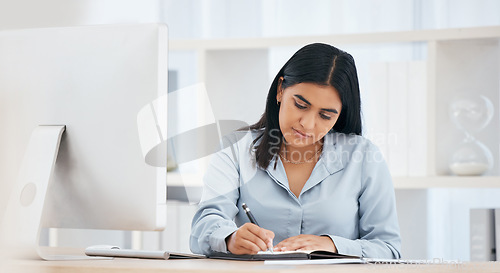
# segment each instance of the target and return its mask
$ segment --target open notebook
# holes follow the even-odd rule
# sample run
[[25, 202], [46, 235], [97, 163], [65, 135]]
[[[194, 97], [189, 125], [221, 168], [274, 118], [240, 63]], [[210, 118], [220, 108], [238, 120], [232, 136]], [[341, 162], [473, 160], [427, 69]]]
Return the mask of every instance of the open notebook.
[[360, 260], [361, 258], [357, 256], [345, 255], [323, 250], [313, 250], [309, 251], [290, 251], [278, 252], [262, 251], [256, 254], [242, 255], [238, 255], [227, 253], [215, 252], [208, 256], [210, 258], [219, 259], [242, 260], [252, 260], [256, 261], [275, 260], [301, 260], [324, 259], [355, 259]]

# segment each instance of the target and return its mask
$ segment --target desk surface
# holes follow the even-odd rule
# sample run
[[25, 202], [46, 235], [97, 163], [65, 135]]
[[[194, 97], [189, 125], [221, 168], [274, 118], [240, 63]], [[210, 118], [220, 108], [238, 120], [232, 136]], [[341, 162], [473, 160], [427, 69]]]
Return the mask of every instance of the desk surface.
[[0, 271], [4, 272], [25, 273], [23, 272], [45, 273], [60, 272], [71, 273], [75, 272], [82, 273], [86, 272], [99, 273], [112, 273], [116, 272], [125, 273], [130, 272], [153, 273], [159, 272], [166, 273], [180, 272], [185, 273], [222, 273], [227, 272], [250, 273], [260, 272], [267, 273], [282, 273], [291, 272], [296, 273], [327, 272], [365, 272], [375, 273], [380, 272], [475, 272], [500, 272], [500, 263], [474, 263], [452, 264], [411, 264], [389, 265], [380, 264], [376, 265], [372, 264], [359, 264], [317, 265], [298, 265], [294, 266], [274, 265], [266, 265], [262, 262], [211, 260], [212, 259], [196, 260], [155, 260], [121, 259], [117, 259], [111, 260], [73, 261], [17, 261], [9, 263]]
[[266, 265], [260, 261], [238, 261], [203, 259], [175, 260], [157, 260], [116, 258], [111, 260], [88, 260], [54, 261], [12, 259], [0, 261], [0, 272], [19, 273], [29, 272], [34, 273], [84, 273], [88, 272], [97, 273], [126, 273], [130, 272], [153, 273], [161, 272], [166, 273], [223, 273], [227, 272], [248, 273], [262, 272], [267, 273], [288, 273], [335, 272], [368, 272], [373, 273], [384, 272], [460, 272], [464, 273], [471, 272], [500, 272], [500, 262], [470, 263], [466, 262], [461, 263], [415, 264], [348, 264], [326, 265]]

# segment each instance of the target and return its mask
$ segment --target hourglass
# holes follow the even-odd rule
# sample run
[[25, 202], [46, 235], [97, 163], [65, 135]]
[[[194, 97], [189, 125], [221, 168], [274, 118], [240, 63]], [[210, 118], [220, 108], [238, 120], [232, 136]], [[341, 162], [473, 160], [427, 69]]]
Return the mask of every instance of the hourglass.
[[452, 155], [450, 159], [449, 166], [451, 172], [457, 175], [481, 175], [487, 172], [493, 165], [493, 157], [491, 152], [486, 145], [475, 139], [474, 135], [486, 127], [493, 117], [494, 108], [492, 103], [487, 97], [480, 95], [464, 95], [453, 100], [450, 105], [449, 112], [451, 119], [458, 129], [464, 133], [465, 137], [459, 146]]

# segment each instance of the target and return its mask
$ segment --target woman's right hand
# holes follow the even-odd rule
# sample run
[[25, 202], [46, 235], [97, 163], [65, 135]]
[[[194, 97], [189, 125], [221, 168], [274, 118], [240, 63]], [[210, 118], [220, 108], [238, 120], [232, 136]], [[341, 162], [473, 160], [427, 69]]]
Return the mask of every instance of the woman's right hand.
[[250, 223], [246, 223], [243, 225], [226, 239], [227, 248], [231, 253], [236, 254], [255, 254], [260, 251], [265, 251], [274, 247], [272, 242], [275, 235], [272, 231], [264, 229], [254, 224]]

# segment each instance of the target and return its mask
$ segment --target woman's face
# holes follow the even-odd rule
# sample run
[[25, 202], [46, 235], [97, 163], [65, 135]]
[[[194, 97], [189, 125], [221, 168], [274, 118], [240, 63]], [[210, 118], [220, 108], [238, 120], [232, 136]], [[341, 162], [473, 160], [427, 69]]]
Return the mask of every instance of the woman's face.
[[299, 148], [311, 145], [322, 139], [332, 128], [335, 124], [340, 114], [342, 106], [338, 92], [333, 86], [323, 86], [312, 83], [299, 83], [283, 90], [280, 85], [278, 88], [277, 101], [282, 103], [279, 110], [279, 121], [280, 129], [288, 145]]

